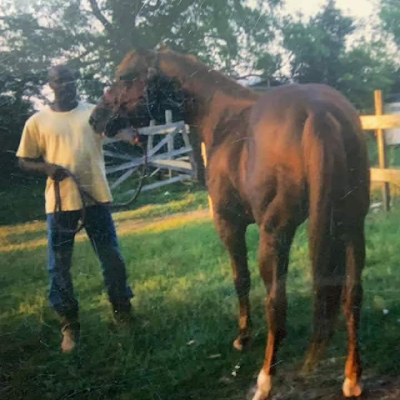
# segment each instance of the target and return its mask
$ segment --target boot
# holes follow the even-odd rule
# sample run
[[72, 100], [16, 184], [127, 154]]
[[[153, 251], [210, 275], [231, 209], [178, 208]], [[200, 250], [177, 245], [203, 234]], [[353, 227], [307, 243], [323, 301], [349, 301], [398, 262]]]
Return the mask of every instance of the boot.
[[129, 301], [125, 303], [114, 303], [112, 304], [114, 320], [116, 324], [118, 327], [127, 328], [132, 328], [134, 320], [132, 309], [132, 307]]
[[77, 317], [72, 319], [66, 317], [62, 317], [62, 326], [61, 331], [63, 338], [61, 344], [61, 351], [66, 354], [70, 353], [74, 350], [76, 346], [79, 341], [80, 335], [80, 325], [78, 321]]

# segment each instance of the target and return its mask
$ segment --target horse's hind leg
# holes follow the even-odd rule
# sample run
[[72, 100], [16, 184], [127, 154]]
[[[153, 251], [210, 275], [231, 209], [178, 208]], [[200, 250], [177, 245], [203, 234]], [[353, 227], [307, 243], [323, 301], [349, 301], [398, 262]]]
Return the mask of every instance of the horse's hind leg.
[[[340, 307], [340, 300], [344, 282], [345, 266], [345, 248], [344, 237], [337, 232], [332, 232], [332, 243], [328, 251], [331, 254], [326, 254], [325, 258], [329, 260], [326, 264], [319, 265], [317, 264], [313, 266], [314, 282], [313, 281], [314, 301], [314, 330], [311, 342], [302, 371], [304, 375], [312, 371], [320, 360], [328, 344], [334, 330], [335, 325]], [[316, 258], [316, 255], [311, 254], [312, 259]]]
[[250, 336], [250, 330], [251, 326], [249, 298], [250, 284], [250, 277], [247, 260], [247, 250], [245, 236], [247, 225], [244, 221], [238, 220], [234, 223], [229, 220], [223, 218], [216, 212], [214, 219], [218, 232], [229, 253], [232, 269], [235, 288], [239, 299], [239, 335], [232, 345], [238, 350], [242, 350], [244, 346], [248, 343]]
[[272, 375], [274, 375], [277, 362], [277, 353], [279, 345], [286, 335], [286, 312], [287, 308], [286, 289], [286, 279], [288, 267], [290, 249], [296, 229], [296, 225], [282, 220], [283, 215], [274, 204], [271, 204], [268, 215], [260, 226], [260, 235], [259, 264], [260, 272], [267, 289], [266, 306], [266, 310], [269, 330], [266, 351], [263, 366], [258, 376], [257, 383], [257, 388], [253, 400], [263, 400], [267, 398], [270, 392], [272, 385]]
[[343, 393], [345, 397], [360, 396], [362, 391], [360, 385], [361, 369], [358, 340], [358, 335], [362, 297], [362, 289], [361, 276], [365, 261], [364, 221], [350, 233], [346, 251], [346, 273], [347, 277], [345, 286], [344, 297], [344, 312], [347, 320], [348, 342], [348, 352], [345, 370], [345, 380], [343, 386]]

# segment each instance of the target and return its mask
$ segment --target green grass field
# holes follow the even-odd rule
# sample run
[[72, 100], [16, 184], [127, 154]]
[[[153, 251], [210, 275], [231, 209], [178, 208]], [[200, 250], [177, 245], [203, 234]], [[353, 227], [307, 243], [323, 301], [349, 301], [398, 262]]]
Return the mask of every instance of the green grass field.
[[[265, 291], [258, 276], [256, 261], [258, 233], [255, 227], [249, 230], [248, 237], [253, 285], [251, 297], [254, 325], [250, 349], [241, 355], [230, 345], [236, 336], [236, 301], [228, 258], [218, 239], [212, 223], [203, 212], [154, 221], [170, 213], [204, 208], [207, 200], [204, 192], [187, 193], [165, 205], [155, 205], [116, 215], [123, 254], [126, 259], [130, 282], [136, 295], [133, 301], [137, 322], [133, 333], [116, 332], [111, 323], [111, 312], [103, 287], [99, 265], [87, 241], [78, 241], [75, 249], [73, 271], [76, 292], [80, 300], [82, 324], [82, 339], [79, 351], [72, 355], [62, 355], [59, 351], [60, 336], [58, 322], [47, 302], [46, 246], [44, 224], [40, 222], [0, 229], [0, 398], [5, 400], [66, 399], [98, 400], [102, 399], [135, 400], [185, 400], [244, 399], [262, 362], [266, 335], [263, 302]], [[364, 275], [365, 301], [362, 317], [361, 342], [367, 387], [376, 388], [377, 382], [389, 382], [400, 374], [398, 359], [400, 323], [400, 254], [398, 250], [400, 211], [395, 209], [389, 214], [378, 213], [368, 216], [367, 231], [368, 261]], [[281, 351], [274, 399], [339, 399], [346, 345], [344, 324], [341, 318], [329, 352], [316, 373], [304, 381], [295, 375], [302, 361], [310, 332], [312, 301], [310, 292], [311, 278], [308, 257], [306, 227], [301, 227], [293, 246], [288, 284], [289, 299], [288, 336]], [[138, 220], [157, 223], [137, 225]], [[318, 396], [320, 390], [326, 390], [325, 395]], [[372, 396], [367, 399], [383, 399]]]

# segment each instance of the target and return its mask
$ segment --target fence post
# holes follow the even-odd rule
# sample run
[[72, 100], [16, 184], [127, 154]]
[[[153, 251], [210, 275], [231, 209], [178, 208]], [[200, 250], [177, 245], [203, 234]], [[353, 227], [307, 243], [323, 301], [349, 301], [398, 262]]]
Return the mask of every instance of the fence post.
[[[201, 152], [203, 160], [204, 166], [206, 169], [207, 165], [207, 154], [206, 147], [204, 142], [201, 142]], [[210, 213], [210, 217], [213, 218], [213, 204], [210, 196], [208, 194], [208, 201]]]
[[[154, 135], [149, 135], [148, 138], [147, 147], [147, 151], [148, 153], [152, 150], [153, 146], [153, 141]], [[149, 127], [150, 126], [154, 126], [156, 125], [156, 121], [151, 119]]]
[[[168, 153], [172, 152], [174, 149], [174, 137], [170, 134], [168, 134], [168, 142], [167, 146], [168, 150]], [[172, 111], [170, 110], [166, 110], [165, 113], [165, 123], [168, 124], [168, 123], [172, 123]], [[169, 178], [172, 178], [172, 170], [170, 169], [168, 173]]]
[[[378, 150], [379, 160], [379, 168], [383, 169], [387, 168], [386, 152], [386, 148], [384, 132], [382, 129], [377, 129], [376, 132]], [[390, 210], [390, 187], [388, 182], [382, 182], [383, 210], [387, 212]], [[378, 115], [383, 115], [383, 111], [382, 90], [374, 90], [375, 114]]]

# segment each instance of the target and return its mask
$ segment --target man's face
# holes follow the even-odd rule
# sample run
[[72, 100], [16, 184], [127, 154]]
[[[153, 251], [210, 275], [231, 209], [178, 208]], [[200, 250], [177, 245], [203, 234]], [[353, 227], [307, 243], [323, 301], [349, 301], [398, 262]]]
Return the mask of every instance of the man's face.
[[54, 92], [56, 97], [59, 101], [73, 101], [77, 98], [77, 93], [76, 78], [74, 74], [69, 68], [63, 66], [61, 67], [55, 67], [49, 71], [49, 84], [51, 88]]

